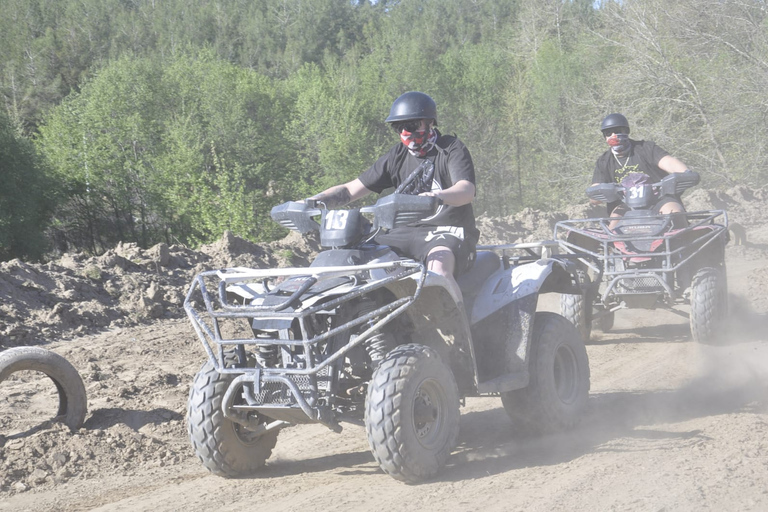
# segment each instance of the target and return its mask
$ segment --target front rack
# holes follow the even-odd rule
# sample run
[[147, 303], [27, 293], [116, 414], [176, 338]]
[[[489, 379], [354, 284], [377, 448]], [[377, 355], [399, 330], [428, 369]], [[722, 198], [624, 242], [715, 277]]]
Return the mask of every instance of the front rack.
[[[383, 326], [407, 308], [420, 294], [426, 275], [426, 269], [423, 264], [409, 260], [400, 260], [392, 262], [351, 266], [274, 269], [255, 269], [237, 268], [202, 272], [195, 277], [185, 299], [184, 308], [210, 359], [219, 373], [242, 373], [242, 369], [231, 369], [223, 366], [223, 347], [239, 345], [266, 345], [303, 346], [307, 348], [386, 313], [386, 317], [382, 318], [337, 354], [306, 369], [291, 369], [291, 373], [313, 374], [330, 364], [347, 351], [364, 340], [367, 335]], [[299, 295], [323, 278], [342, 275], [352, 275], [376, 269], [390, 270], [390, 276], [360, 285], [352, 285], [341, 296], [327, 302], [301, 309], [286, 311], [285, 303], [273, 306], [257, 304], [233, 305], [227, 297], [227, 287], [242, 286], [252, 290], [259, 290], [258, 283], [275, 278], [305, 276], [310, 286], [303, 287], [291, 296], [288, 302], [295, 303]], [[416, 281], [417, 285], [413, 295], [403, 297], [349, 322], [317, 336], [309, 337], [305, 320], [311, 315], [332, 309], [344, 303], [417, 273], [421, 274]], [[254, 319], [260, 318], [297, 320], [303, 339], [270, 339], [251, 337], [226, 337], [222, 335], [222, 321], [235, 318]], [[195, 294], [198, 290], [202, 297], [207, 318], [196, 309]], [[217, 293], [212, 293], [206, 282], [215, 282]], [[214, 354], [213, 347], [218, 347], [218, 354]], [[288, 371], [280, 368], [280, 372]]]
[[[585, 267], [602, 276], [602, 281], [607, 283], [603, 296], [603, 301], [625, 282], [646, 283], [638, 286], [638, 294], [644, 293], [642, 288], [651, 289], [655, 283], [669, 296], [675, 298], [675, 293], [672, 285], [674, 273], [690, 262], [700, 252], [713, 245], [718, 238], [725, 235], [728, 225], [727, 214], [723, 209], [681, 213], [687, 219], [688, 227], [670, 230], [659, 234], [618, 234], [609, 227], [617, 218], [596, 218], [558, 221], [554, 228], [554, 237], [563, 253], [576, 255]], [[617, 249], [617, 245], [632, 242], [636, 249], [638, 243], [646, 243], [653, 249], [635, 251], [630, 254]], [[627, 268], [627, 262], [648, 261], [652, 263], [642, 268]], [[662, 219], [671, 224], [671, 216], [659, 215], [651, 219]]]
[[[272, 383], [290, 389], [291, 402], [282, 406], [299, 406], [310, 419], [322, 421], [322, 412], [317, 406], [318, 381], [328, 380], [333, 363], [402, 313], [417, 299], [424, 285], [427, 273], [425, 265], [411, 260], [398, 260], [390, 262], [350, 266], [267, 269], [237, 268], [202, 272], [195, 277], [185, 298], [184, 308], [211, 362], [218, 373], [238, 375], [230, 387], [225, 400], [231, 402], [235, 388], [242, 387], [246, 394], [257, 395], [265, 385]], [[310, 317], [318, 313], [329, 312], [341, 305], [402, 279], [414, 279], [416, 284], [413, 292], [347, 322], [315, 335], [308, 324]], [[225, 365], [225, 349], [232, 346], [242, 354], [247, 346], [272, 346], [277, 348], [300, 347], [298, 362], [290, 367], [269, 367], [256, 360], [234, 367]], [[286, 300], [273, 305], [266, 305], [263, 299], [267, 294], [267, 282], [288, 277], [301, 277], [307, 280]], [[340, 295], [313, 304], [303, 305], [301, 296], [316, 284], [340, 276], [349, 276], [348, 283], [336, 289]], [[256, 337], [249, 323], [256, 319], [265, 319], [283, 325], [298, 325], [302, 339], [280, 336], [268, 338]], [[367, 328], [357, 336], [351, 336], [348, 344], [320, 359], [318, 347], [326, 340], [364, 324]], [[244, 304], [234, 304], [230, 298], [232, 290], [248, 291], [253, 297]], [[358, 278], [362, 273], [384, 269], [385, 277], [362, 283]]]

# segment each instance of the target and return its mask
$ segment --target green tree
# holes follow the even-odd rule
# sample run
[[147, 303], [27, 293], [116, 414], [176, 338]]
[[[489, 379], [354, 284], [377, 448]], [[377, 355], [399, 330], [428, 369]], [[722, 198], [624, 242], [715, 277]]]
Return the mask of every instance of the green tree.
[[32, 142], [17, 134], [12, 126], [11, 120], [4, 113], [0, 112], [0, 174], [2, 181], [0, 188], [0, 261], [18, 257], [28, 260], [39, 260], [48, 249], [45, 231], [50, 219], [50, 215], [55, 205], [55, 183], [51, 182], [42, 160], [37, 154]]
[[161, 241], [196, 244], [213, 240], [228, 228], [251, 240], [270, 239], [274, 230], [265, 220], [274, 201], [269, 197], [286, 195], [279, 169], [292, 168], [292, 154], [284, 134], [287, 115], [275, 81], [216, 59], [208, 52], [196, 57], [181, 56], [168, 65], [149, 59], [121, 59], [104, 68], [94, 79], [52, 111], [41, 128], [40, 144], [58, 177], [66, 183], [70, 199], [59, 212], [61, 230], [76, 245], [99, 253], [119, 241], [133, 241], [145, 246]]

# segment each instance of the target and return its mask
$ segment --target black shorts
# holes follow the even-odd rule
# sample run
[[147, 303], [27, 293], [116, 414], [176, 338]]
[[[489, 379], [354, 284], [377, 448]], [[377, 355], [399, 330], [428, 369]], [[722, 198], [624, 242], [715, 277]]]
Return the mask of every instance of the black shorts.
[[449, 248], [453, 253], [456, 259], [456, 266], [454, 274], [458, 276], [469, 269], [474, 261], [477, 239], [478, 238], [474, 233], [466, 234], [464, 228], [453, 226], [420, 226], [395, 228], [386, 233], [377, 235], [374, 239], [375, 243], [391, 247], [398, 255], [425, 262], [426, 257], [433, 248], [441, 246]]

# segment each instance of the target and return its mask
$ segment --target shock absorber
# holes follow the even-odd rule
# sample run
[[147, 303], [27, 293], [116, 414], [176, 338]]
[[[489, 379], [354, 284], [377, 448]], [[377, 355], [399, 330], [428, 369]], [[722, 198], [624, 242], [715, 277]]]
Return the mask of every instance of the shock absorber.
[[257, 362], [263, 367], [273, 367], [277, 365], [279, 353], [279, 346], [275, 345], [257, 345], [255, 354]]
[[389, 333], [383, 332], [377, 332], [365, 341], [365, 347], [372, 363], [372, 368], [376, 368], [388, 352], [395, 347], [393, 336]]

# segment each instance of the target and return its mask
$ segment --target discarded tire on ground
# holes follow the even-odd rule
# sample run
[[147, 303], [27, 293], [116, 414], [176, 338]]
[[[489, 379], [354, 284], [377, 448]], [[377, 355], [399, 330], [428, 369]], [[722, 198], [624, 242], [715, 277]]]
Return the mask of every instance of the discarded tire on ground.
[[59, 395], [59, 406], [56, 417], [73, 430], [80, 428], [83, 424], [87, 409], [87, 401], [85, 388], [81, 377], [76, 369], [63, 357], [51, 351], [37, 347], [16, 347], [0, 352], [0, 384], [14, 372], [28, 370], [41, 372], [48, 376], [55, 384]]

